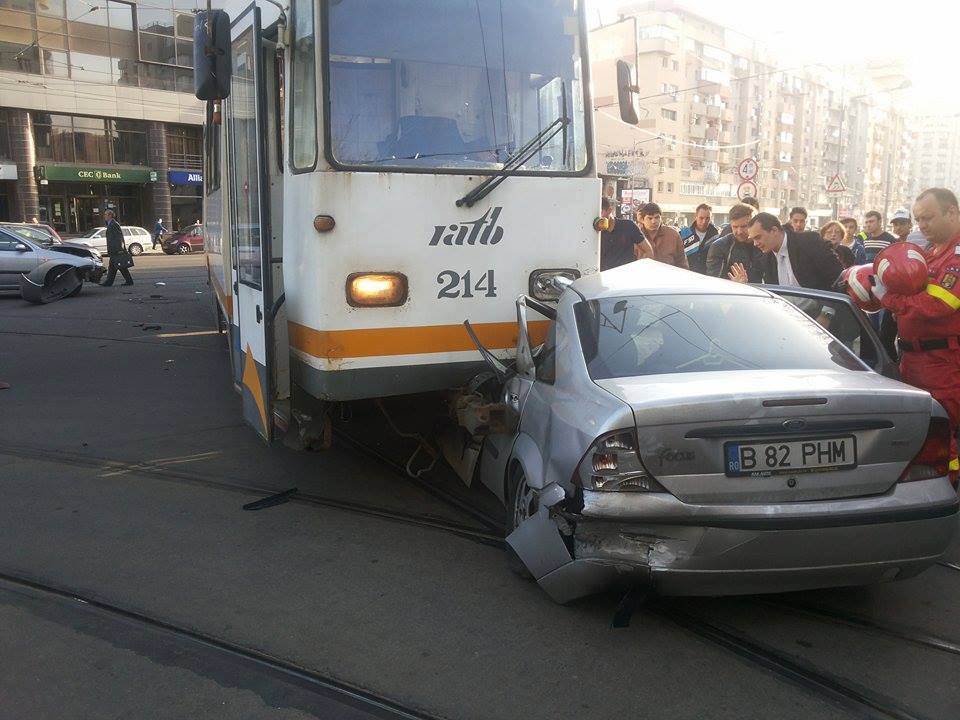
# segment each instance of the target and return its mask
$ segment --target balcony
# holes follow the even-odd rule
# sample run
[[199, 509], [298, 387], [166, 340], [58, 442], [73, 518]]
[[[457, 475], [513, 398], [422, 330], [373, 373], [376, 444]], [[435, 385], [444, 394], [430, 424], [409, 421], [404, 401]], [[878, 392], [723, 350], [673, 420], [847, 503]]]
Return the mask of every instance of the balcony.
[[665, 38], [644, 38], [637, 41], [637, 54], [652, 53], [673, 54], [679, 52], [679, 45], [677, 41]]

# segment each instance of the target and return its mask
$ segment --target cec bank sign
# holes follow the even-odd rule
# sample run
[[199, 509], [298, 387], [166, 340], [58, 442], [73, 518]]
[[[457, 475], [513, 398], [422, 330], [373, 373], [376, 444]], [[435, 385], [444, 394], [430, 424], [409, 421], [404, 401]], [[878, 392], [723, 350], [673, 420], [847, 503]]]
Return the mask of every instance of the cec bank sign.
[[35, 167], [38, 181], [91, 182], [116, 183], [135, 183], [139, 184], [156, 181], [158, 173], [150, 168], [101, 168], [84, 166], [49, 165]]

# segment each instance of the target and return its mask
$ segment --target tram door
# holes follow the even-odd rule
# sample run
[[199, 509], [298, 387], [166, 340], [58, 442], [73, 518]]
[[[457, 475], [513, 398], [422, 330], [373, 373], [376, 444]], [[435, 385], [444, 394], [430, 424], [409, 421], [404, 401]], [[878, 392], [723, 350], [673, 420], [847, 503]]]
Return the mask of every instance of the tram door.
[[261, 180], [267, 176], [265, 137], [266, 130], [264, 70], [260, 51], [261, 43], [260, 10], [252, 3], [232, 24], [232, 74], [230, 95], [225, 104], [228, 131], [230, 160], [227, 165], [231, 195], [230, 240], [232, 245], [233, 285], [239, 331], [238, 344], [240, 363], [235, 370], [242, 394], [244, 419], [269, 443], [272, 434], [273, 358], [271, 243], [269, 206], [266, 183]]

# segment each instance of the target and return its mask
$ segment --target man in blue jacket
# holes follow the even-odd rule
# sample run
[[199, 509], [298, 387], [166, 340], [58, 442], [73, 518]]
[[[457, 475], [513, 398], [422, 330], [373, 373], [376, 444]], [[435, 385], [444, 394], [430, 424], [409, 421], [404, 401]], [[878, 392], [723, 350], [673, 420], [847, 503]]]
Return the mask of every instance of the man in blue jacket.
[[690, 270], [705, 274], [708, 253], [710, 245], [719, 235], [719, 230], [712, 222], [712, 206], [702, 202], [695, 210], [695, 219], [693, 225], [682, 229], [680, 235]]

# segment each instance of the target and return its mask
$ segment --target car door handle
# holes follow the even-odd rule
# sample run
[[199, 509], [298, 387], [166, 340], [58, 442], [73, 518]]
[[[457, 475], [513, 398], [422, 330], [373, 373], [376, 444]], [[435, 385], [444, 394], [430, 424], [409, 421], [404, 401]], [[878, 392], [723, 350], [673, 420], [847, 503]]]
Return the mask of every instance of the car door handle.
[[256, 319], [258, 324], [260, 324], [262, 320], [263, 316], [260, 305], [258, 303], [256, 306]]

